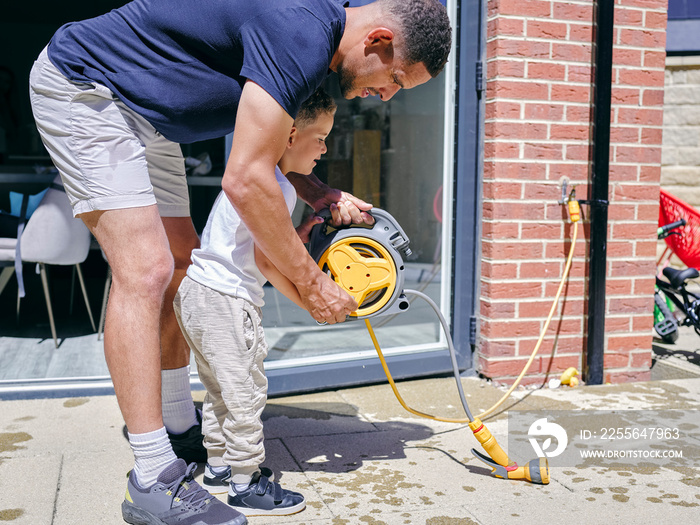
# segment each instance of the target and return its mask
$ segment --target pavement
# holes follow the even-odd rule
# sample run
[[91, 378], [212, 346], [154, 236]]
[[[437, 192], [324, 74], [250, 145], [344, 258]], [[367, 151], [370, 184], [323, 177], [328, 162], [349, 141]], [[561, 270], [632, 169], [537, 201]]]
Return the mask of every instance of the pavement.
[[[684, 460], [663, 463], [586, 461], [558, 466], [551, 460], [551, 482], [547, 485], [495, 478], [469, 451], [478, 444], [465, 424], [446, 423], [413, 416], [400, 406], [387, 383], [383, 384], [270, 399], [264, 413], [267, 461], [284, 487], [302, 492], [307, 497], [307, 509], [287, 517], [249, 517], [251, 525], [276, 524], [397, 524], [448, 525], [558, 522], [613, 523], [640, 521], [663, 524], [696, 522], [700, 511], [700, 417], [700, 372], [687, 378], [609, 385], [530, 389], [519, 388], [496, 415], [483, 420], [502, 446], [508, 447], [509, 415], [528, 410], [544, 416], [566, 412], [594, 428], [596, 411], [639, 414], [668, 409], [667, 426], [680, 426], [685, 438], [683, 444]], [[133, 464], [115, 396], [104, 396], [0, 401], [0, 521], [18, 525], [120, 524], [127, 472]], [[409, 405], [421, 411], [445, 417], [464, 417], [453, 377], [445, 377], [399, 382], [400, 392]], [[473, 414], [486, 409], [501, 397], [505, 389], [481, 378], [461, 378]], [[691, 423], [672, 421], [677, 410], [691, 415]], [[195, 399], [200, 402], [204, 392], [195, 391]], [[662, 368], [675, 356], [665, 355]]]

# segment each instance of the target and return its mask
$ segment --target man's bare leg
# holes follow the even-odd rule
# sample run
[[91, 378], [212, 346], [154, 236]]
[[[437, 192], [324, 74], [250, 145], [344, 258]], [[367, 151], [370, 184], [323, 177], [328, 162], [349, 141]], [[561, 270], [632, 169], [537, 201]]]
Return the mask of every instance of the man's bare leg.
[[134, 433], [146, 433], [162, 427], [160, 383], [160, 344], [159, 325], [163, 296], [173, 272], [173, 263], [164, 229], [155, 206], [92, 212], [79, 215], [103, 248], [112, 270], [113, 278], [106, 315], [104, 343], [106, 360], [111, 374], [118, 402], [129, 432]]

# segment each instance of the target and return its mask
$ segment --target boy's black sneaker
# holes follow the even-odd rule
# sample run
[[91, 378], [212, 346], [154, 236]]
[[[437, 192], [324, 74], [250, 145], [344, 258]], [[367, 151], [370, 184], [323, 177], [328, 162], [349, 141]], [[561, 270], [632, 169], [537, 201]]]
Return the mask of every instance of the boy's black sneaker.
[[256, 473], [246, 490], [239, 492], [235, 490], [232, 483], [229, 488], [227, 501], [229, 505], [239, 512], [248, 516], [290, 515], [299, 512], [305, 508], [306, 504], [304, 496], [298, 493], [283, 489], [278, 483], [271, 482], [266, 476]]
[[182, 434], [173, 434], [168, 432], [169, 439], [174, 452], [177, 457], [182, 459], [188, 464], [193, 462], [202, 463], [207, 461], [207, 451], [203, 444], [202, 423], [201, 411], [197, 408], [196, 415], [198, 423]]
[[245, 516], [218, 500], [203, 489], [194, 481], [193, 474], [196, 468], [195, 462], [187, 466], [182, 459], [177, 459], [162, 471], [153, 487], [145, 488], [140, 486], [133, 471], [129, 475], [125, 499], [122, 505], [122, 514], [124, 521], [133, 525], [244, 525], [248, 523]]

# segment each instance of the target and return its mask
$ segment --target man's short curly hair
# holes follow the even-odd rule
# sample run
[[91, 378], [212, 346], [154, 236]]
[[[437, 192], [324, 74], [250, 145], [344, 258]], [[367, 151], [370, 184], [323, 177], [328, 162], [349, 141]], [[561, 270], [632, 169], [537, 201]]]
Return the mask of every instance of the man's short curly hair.
[[405, 49], [402, 54], [402, 58], [410, 64], [423, 63], [431, 77], [436, 77], [443, 69], [448, 57], [451, 47], [452, 32], [446, 9], [438, 0], [378, 0], [379, 4], [392, 18], [399, 25], [402, 37], [405, 41]]
[[332, 97], [322, 88], [318, 88], [307, 100], [302, 103], [294, 121], [295, 127], [303, 127], [313, 122], [323, 113], [334, 114], [337, 108], [337, 105]]

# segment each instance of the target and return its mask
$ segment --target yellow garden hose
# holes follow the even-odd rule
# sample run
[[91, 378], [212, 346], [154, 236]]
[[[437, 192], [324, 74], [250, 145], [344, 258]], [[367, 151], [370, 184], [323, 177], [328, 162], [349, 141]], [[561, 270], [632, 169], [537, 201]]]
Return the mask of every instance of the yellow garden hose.
[[[457, 384], [468, 419], [444, 418], [430, 415], [413, 409], [406, 404], [398, 391], [371, 325], [369, 319], [365, 319], [365, 323], [379, 358], [388, 381], [397, 399], [404, 409], [417, 416], [439, 421], [453, 423], [471, 423], [489, 415], [507, 400], [527, 372], [540, 348], [552, 318], [557, 308], [558, 302], [571, 268], [577, 238], [578, 224], [580, 217], [580, 209], [578, 201], [570, 197], [568, 203], [569, 215], [574, 227], [571, 239], [571, 245], [563, 274], [551, 308], [536, 345], [529, 359], [516, 380], [506, 393], [491, 407], [480, 414], [476, 418], [472, 417], [466, 404], [459, 380]], [[454, 364], [456, 367], [456, 360], [454, 354], [454, 350], [450, 335], [443, 317], [431, 299], [422, 293], [410, 290], [404, 292], [421, 296], [428, 301], [438, 314], [446, 335]]]

